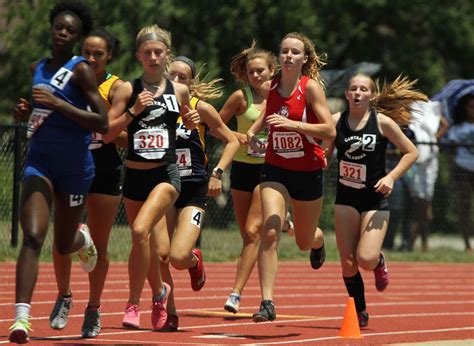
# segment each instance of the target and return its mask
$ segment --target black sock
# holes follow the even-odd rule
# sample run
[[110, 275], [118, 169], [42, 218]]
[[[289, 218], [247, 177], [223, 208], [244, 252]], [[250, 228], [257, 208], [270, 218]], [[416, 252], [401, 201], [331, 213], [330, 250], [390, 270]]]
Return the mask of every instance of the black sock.
[[384, 256], [383, 258], [382, 254], [379, 255], [379, 260], [377, 265], [376, 268], [380, 267], [384, 265]]
[[351, 277], [343, 277], [344, 282], [349, 296], [354, 298], [355, 303], [357, 312], [363, 312], [366, 308], [364, 288], [364, 284], [359, 271], [355, 276]]

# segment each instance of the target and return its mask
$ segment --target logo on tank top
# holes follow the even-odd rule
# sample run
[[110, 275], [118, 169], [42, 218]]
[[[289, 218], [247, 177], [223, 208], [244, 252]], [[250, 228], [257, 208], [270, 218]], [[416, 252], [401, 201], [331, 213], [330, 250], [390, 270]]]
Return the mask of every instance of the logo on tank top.
[[288, 118], [289, 114], [289, 107], [287, 106], [281, 106], [278, 113], [279, 114], [282, 116], [284, 116]]
[[351, 136], [344, 139], [345, 143], [352, 142], [350, 146], [345, 152], [345, 156], [353, 160], [359, 160], [366, 157], [367, 154], [365, 152], [375, 151], [376, 135], [370, 134], [363, 134], [362, 137], [358, 136]]

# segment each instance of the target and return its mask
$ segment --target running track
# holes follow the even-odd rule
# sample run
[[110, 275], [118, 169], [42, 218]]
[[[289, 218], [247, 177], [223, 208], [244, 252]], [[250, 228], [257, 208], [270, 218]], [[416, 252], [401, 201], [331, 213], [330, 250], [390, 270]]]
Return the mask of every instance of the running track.
[[[141, 330], [125, 330], [120, 326], [128, 293], [128, 278], [126, 264], [111, 264], [102, 303], [102, 331], [97, 339], [80, 339], [80, 330], [88, 292], [87, 277], [76, 263], [73, 268], [72, 284], [74, 304], [67, 327], [62, 332], [53, 331], [48, 324], [48, 318], [56, 296], [56, 288], [52, 264], [41, 263], [39, 279], [33, 299], [31, 344], [43, 345], [56, 343], [107, 344], [213, 345], [220, 344], [271, 345], [305, 345], [352, 344], [356, 345], [419, 342], [451, 340], [468, 340], [465, 344], [474, 344], [474, 264], [446, 264], [388, 263], [391, 279], [390, 285], [384, 293], [375, 291], [373, 273], [363, 273], [370, 317], [369, 326], [362, 330], [363, 339], [342, 339], [338, 337], [347, 298], [338, 263], [326, 263], [319, 271], [313, 271], [307, 263], [286, 262], [280, 264], [275, 292], [277, 321], [260, 324], [252, 323], [251, 314], [257, 310], [260, 299], [257, 272], [252, 276], [244, 293], [240, 311], [236, 316], [223, 311], [223, 305], [233, 283], [236, 264], [228, 263], [206, 263], [207, 282], [202, 291], [192, 292], [187, 271], [173, 272], [176, 286], [176, 300], [180, 317], [180, 328], [178, 333], [159, 333], [150, 331], [150, 291], [147, 285], [142, 297]], [[0, 263], [0, 344], [8, 343], [7, 336], [14, 312], [15, 268], [14, 263]]]

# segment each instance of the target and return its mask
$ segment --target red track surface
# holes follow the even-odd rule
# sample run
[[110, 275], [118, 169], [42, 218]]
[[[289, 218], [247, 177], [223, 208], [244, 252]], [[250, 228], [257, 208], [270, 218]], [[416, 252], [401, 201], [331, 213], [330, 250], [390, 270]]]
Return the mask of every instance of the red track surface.
[[[87, 275], [80, 270], [78, 264], [74, 265], [72, 283], [74, 304], [67, 327], [62, 332], [53, 331], [48, 324], [48, 318], [56, 297], [56, 288], [52, 264], [41, 263], [39, 279], [33, 298], [31, 344], [73, 343], [90, 344], [177, 344], [181, 345], [240, 344], [254, 345], [301, 344], [316, 345], [341, 344], [380, 344], [448, 340], [470, 340], [474, 345], [474, 264], [449, 264], [389, 263], [391, 279], [389, 287], [384, 293], [376, 292], [372, 273], [363, 273], [370, 319], [369, 326], [362, 330], [363, 339], [342, 339], [338, 337], [347, 298], [338, 263], [326, 263], [319, 271], [313, 271], [307, 263], [280, 263], [275, 292], [277, 321], [260, 324], [252, 323], [251, 316], [258, 308], [260, 296], [257, 273], [252, 276], [244, 292], [240, 312], [236, 315], [224, 312], [223, 305], [233, 283], [235, 272], [235, 263], [206, 263], [207, 282], [202, 291], [192, 292], [187, 271], [173, 272], [176, 286], [176, 301], [180, 318], [179, 333], [159, 333], [150, 331], [150, 298], [151, 292], [147, 285], [142, 297], [141, 324], [143, 329], [134, 331], [122, 329], [121, 322], [128, 294], [128, 277], [126, 264], [114, 264], [110, 267], [102, 302], [102, 331], [97, 339], [80, 339], [80, 330], [88, 294]], [[0, 344], [7, 343], [8, 328], [11, 324], [14, 313], [15, 268], [14, 263], [1, 263], [0, 268]]]

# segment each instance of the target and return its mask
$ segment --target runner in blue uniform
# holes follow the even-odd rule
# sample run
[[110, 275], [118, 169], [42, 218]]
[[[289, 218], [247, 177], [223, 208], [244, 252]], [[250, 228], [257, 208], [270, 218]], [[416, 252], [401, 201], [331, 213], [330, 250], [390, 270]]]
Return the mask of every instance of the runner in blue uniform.
[[97, 90], [94, 72], [84, 58], [73, 56], [73, 49], [83, 36], [89, 32], [93, 24], [91, 13], [84, 4], [67, 2], [56, 5], [50, 12], [52, 56], [32, 65], [31, 69], [33, 73], [32, 104], [21, 98], [14, 111], [15, 118], [20, 120], [29, 115], [28, 134], [30, 141], [25, 166], [22, 191], [20, 220], [24, 235], [21, 249], [17, 263], [16, 288], [16, 316], [9, 335], [10, 342], [23, 343], [29, 340], [31, 299], [38, 275], [39, 256], [48, 229], [53, 203], [55, 208], [54, 229], [54, 245], [59, 253], [64, 255], [78, 251], [82, 267], [89, 272], [93, 270], [97, 259], [95, 247], [85, 225], [78, 226], [85, 202], [94, 174], [94, 163], [88, 147], [91, 141], [91, 131], [106, 133], [108, 128], [107, 110]]
[[[91, 235], [98, 252], [96, 268], [89, 275], [89, 301], [86, 308], [82, 330], [82, 337], [96, 337], [100, 331], [100, 301], [109, 265], [107, 247], [111, 230], [121, 198], [121, 182], [122, 162], [115, 143], [106, 143], [106, 135], [94, 132], [90, 148], [94, 159], [95, 169], [95, 176], [88, 194], [86, 207], [87, 211], [87, 218], [86, 223], [90, 229]], [[109, 109], [118, 87], [123, 84], [122, 80], [106, 71], [107, 65], [117, 52], [119, 43], [117, 39], [104, 29], [95, 29], [88, 34], [82, 45], [82, 56], [86, 58], [96, 75], [98, 90]], [[71, 256], [62, 256], [54, 249], [53, 254], [56, 280], [58, 287], [58, 295], [50, 317], [50, 326], [54, 329], [63, 329], [67, 326], [69, 312], [72, 306], [72, 296], [70, 284], [71, 262]]]

